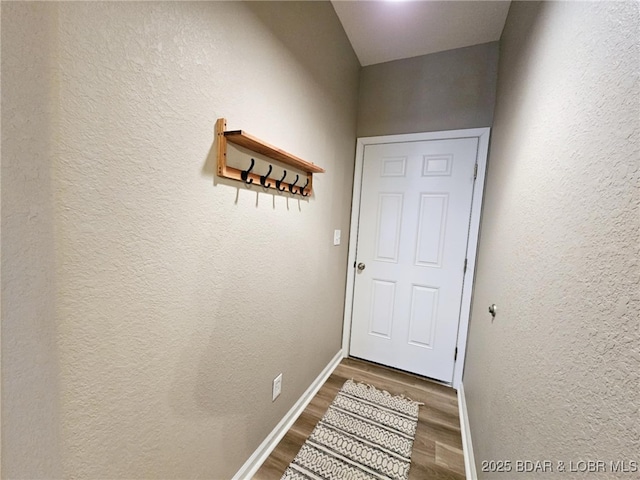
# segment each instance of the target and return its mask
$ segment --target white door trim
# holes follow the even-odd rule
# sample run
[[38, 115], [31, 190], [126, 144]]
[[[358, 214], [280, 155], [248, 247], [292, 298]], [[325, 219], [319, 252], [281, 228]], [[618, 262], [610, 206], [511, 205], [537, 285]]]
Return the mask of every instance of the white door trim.
[[362, 186], [364, 151], [365, 146], [374, 144], [410, 142], [433, 140], [469, 138], [478, 138], [477, 162], [478, 166], [477, 176], [474, 188], [470, 224], [469, 239], [467, 247], [467, 269], [465, 274], [457, 342], [458, 354], [454, 369], [452, 386], [457, 389], [461, 385], [464, 365], [471, 304], [473, 282], [475, 271], [480, 220], [488, 152], [490, 128], [483, 128], [407, 134], [369, 137], [358, 138], [355, 162], [349, 244], [348, 263], [343, 329], [342, 348], [345, 357], [349, 355], [355, 275], [354, 264], [356, 260], [357, 238], [360, 214], [360, 201]]

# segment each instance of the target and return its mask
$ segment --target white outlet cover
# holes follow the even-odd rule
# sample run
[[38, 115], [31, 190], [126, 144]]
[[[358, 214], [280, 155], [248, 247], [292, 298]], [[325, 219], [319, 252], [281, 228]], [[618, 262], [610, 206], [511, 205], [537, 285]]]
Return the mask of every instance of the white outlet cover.
[[273, 380], [272, 391], [272, 401], [275, 401], [278, 396], [280, 395], [282, 388], [282, 378], [283, 374], [281, 373]]
[[341, 230], [334, 230], [334, 235], [333, 242], [334, 246], [340, 245], [341, 241]]

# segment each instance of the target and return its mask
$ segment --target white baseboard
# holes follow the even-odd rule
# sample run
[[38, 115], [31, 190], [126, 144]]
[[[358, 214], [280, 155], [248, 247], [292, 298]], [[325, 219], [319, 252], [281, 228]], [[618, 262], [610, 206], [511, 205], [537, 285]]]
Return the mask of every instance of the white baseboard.
[[467, 480], [477, 480], [477, 474], [470, 432], [469, 421], [463, 384], [461, 383], [457, 391], [462, 440], [466, 477]]
[[289, 411], [265, 439], [234, 476], [231, 480], [247, 480], [253, 477], [253, 476], [275, 448], [300, 415], [335, 369], [343, 359], [343, 353], [342, 348], [334, 357]]

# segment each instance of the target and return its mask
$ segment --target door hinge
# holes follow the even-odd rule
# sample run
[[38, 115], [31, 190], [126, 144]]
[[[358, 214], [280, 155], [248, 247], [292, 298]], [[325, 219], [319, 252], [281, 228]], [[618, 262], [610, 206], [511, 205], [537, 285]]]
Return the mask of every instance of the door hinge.
[[477, 162], [474, 167], [474, 181], [477, 178], [478, 166]]
[[466, 273], [467, 269], [468, 259], [466, 258], [465, 257], [463, 269], [463, 273]]
[[457, 359], [458, 348], [456, 346], [454, 353], [454, 363]]

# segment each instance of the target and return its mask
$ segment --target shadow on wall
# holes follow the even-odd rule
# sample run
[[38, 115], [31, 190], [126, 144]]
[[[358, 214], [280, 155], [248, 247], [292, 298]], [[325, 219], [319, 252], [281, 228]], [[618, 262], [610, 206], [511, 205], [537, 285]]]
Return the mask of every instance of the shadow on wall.
[[[521, 51], [515, 59], [514, 67], [510, 69], [509, 75], [498, 75], [497, 88], [501, 91], [507, 89], [515, 91], [514, 98], [519, 98], [518, 102], [504, 102], [501, 109], [496, 110], [495, 124], [500, 124], [502, 117], [509, 118], [509, 122], [516, 131], [525, 131], [530, 125], [530, 116], [523, 107], [529, 96], [527, 90], [532, 87], [531, 79], [535, 76], [536, 72], [532, 70], [536, 62], [532, 61], [535, 57], [546, 53], [536, 51], [532, 39], [540, 37], [541, 21], [536, 21], [522, 25], [521, 43], [511, 43], [508, 48]], [[500, 145], [500, 150], [491, 150], [487, 167], [487, 182], [485, 195], [495, 196], [496, 200], [493, 204], [499, 209], [510, 206], [512, 194], [510, 187], [518, 183], [513, 181], [520, 166], [518, 162], [513, 160], [521, 158], [520, 152], [526, 152], [530, 147], [525, 144], [522, 138], [511, 135], [510, 130], [497, 128], [492, 131], [491, 148]], [[528, 18], [540, 18], [549, 5], [544, 2], [521, 2], [519, 6]], [[500, 154], [505, 150], [513, 161], [503, 164], [498, 176], [491, 171], [491, 158]], [[505, 55], [504, 46], [501, 42], [500, 47], [500, 58]], [[500, 211], [491, 211], [492, 216], [498, 216]]]
[[[311, 76], [322, 91], [329, 94], [334, 103], [338, 105], [350, 102], [354, 99], [343, 95], [351, 89], [337, 88], [334, 70], [321, 67], [336, 62], [341, 58], [317, 58], [320, 53], [328, 55], [331, 49], [316, 49], [317, 44], [329, 44], [334, 43], [345, 36], [332, 6], [327, 2], [294, 2], [247, 2], [249, 9], [293, 56]], [[319, 31], [317, 22], [313, 18], [325, 15], [331, 15], [336, 17], [336, 21], [332, 23], [331, 29]], [[336, 70], [352, 68], [353, 62], [343, 63], [345, 64], [336, 66]], [[355, 63], [359, 65], [356, 55], [352, 52]], [[311, 9], [316, 10], [315, 14], [309, 14]], [[314, 55], [309, 55], [309, 51], [314, 51]]]
[[[168, 394], [168, 404], [174, 417], [188, 420], [187, 424], [199, 424], [201, 428], [213, 430], [218, 441], [212, 448], [216, 448], [218, 458], [236, 458], [239, 450], [250, 452], [256, 447], [248, 441], [256, 436], [251, 429], [263, 422], [258, 416], [265, 413], [255, 408], [253, 400], [265, 396], [255, 385], [247, 385], [246, 374], [247, 365], [258, 365], [264, 352], [255, 350], [256, 339], [263, 335], [259, 322], [240, 318], [236, 305], [241, 301], [236, 288], [229, 288], [219, 294], [220, 301], [217, 306], [198, 315], [199, 323], [193, 327], [187, 343], [183, 348], [174, 367], [173, 378]], [[231, 476], [240, 465], [224, 465]], [[247, 331], [246, 325], [254, 325], [252, 333]], [[192, 437], [190, 441], [197, 441], [197, 437]], [[251, 312], [254, 317], [258, 312]], [[242, 425], [240, 432], [237, 425]]]
[[[270, 399], [269, 384], [262, 385], [261, 390], [246, 381], [246, 375], [253, 365], [260, 365], [269, 357], [278, 355], [278, 351], [262, 349], [258, 346], [277, 344], [278, 335], [272, 323], [263, 321], [267, 318], [275, 318], [279, 312], [278, 301], [273, 299], [274, 290], [266, 287], [247, 291], [247, 275], [252, 274], [263, 281], [271, 275], [268, 271], [263, 278], [253, 271], [254, 259], [250, 258], [240, 266], [235, 257], [228, 257], [228, 265], [219, 264], [219, 274], [224, 276], [224, 287], [216, 291], [215, 302], [203, 302], [200, 297], [192, 302], [198, 305], [198, 313], [190, 317], [198, 322], [190, 326], [191, 333], [175, 365], [173, 382], [169, 391], [169, 406], [178, 417], [189, 418], [225, 417], [231, 415], [243, 414], [253, 415], [249, 401], [257, 396]], [[204, 278], [204, 273], [211, 269], [203, 263], [195, 273], [195, 278]], [[202, 295], [198, 285], [194, 285], [194, 296]], [[246, 252], [240, 246], [236, 253], [241, 258]], [[274, 244], [266, 251], [275, 250], [280, 247]], [[218, 394], [221, 389], [226, 393], [222, 396]], [[246, 424], [252, 424], [250, 415]]]

